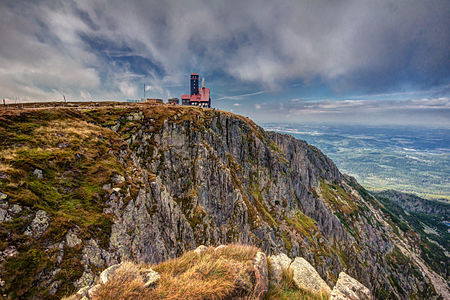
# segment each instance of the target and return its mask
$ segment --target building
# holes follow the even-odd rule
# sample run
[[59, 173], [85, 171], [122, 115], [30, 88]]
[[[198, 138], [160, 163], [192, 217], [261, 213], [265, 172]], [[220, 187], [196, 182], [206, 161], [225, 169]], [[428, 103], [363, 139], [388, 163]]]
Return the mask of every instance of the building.
[[190, 101], [191, 95], [182, 95], [182, 105], [190, 105]]
[[175, 105], [179, 105], [179, 99], [177, 98], [170, 98], [169, 100], [168, 98], [168, 103], [171, 104]]
[[206, 107], [210, 108], [211, 106], [210, 89], [205, 87], [205, 79], [203, 78], [202, 82], [202, 86], [203, 87], [199, 88], [199, 74], [193, 73], [190, 78], [190, 87], [191, 91], [190, 95], [182, 95], [181, 99], [182, 101], [182, 105], [189, 105], [202, 107]]
[[152, 104], [161, 104], [163, 103], [163, 99], [151, 98], [141, 98], [141, 102]]

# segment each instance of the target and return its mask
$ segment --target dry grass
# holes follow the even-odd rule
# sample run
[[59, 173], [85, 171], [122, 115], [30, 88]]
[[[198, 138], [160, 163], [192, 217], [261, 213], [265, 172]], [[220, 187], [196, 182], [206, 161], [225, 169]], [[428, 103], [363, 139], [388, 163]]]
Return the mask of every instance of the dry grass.
[[143, 288], [145, 281], [142, 274], [148, 266], [129, 263], [124, 264], [116, 272], [112, 279], [98, 289], [93, 299], [166, 299], [170, 300], [181, 299], [221, 299], [233, 296], [249, 298], [253, 289], [253, 266], [252, 261], [258, 249], [252, 246], [238, 245], [230, 245], [216, 251], [212, 246], [200, 254], [191, 251], [178, 258], [169, 260], [151, 267], [161, 275], [161, 279], [155, 289]]

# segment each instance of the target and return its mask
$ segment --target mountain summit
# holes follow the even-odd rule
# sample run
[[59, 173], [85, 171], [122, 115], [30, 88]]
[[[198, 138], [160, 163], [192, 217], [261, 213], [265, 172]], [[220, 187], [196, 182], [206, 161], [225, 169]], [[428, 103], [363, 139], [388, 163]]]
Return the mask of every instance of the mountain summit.
[[179, 256], [202, 245], [211, 246], [234, 243], [254, 245], [267, 255], [286, 254], [289, 258], [302, 257], [311, 264], [328, 286], [333, 287], [343, 271], [368, 288], [377, 299], [434, 298], [449, 298], [446, 272], [433, 267], [421, 257], [423, 251], [421, 238], [408, 224], [394, 215], [385, 204], [371, 195], [351, 177], [340, 173], [335, 164], [318, 149], [291, 136], [265, 131], [247, 118], [226, 112], [203, 108], [162, 105], [121, 105], [104, 103], [96, 106], [80, 105], [76, 107], [5, 110], [0, 112], [0, 242], [0, 292], [8, 298], [55, 298], [70, 294], [97, 281], [102, 270], [125, 261], [133, 261], [146, 264], [157, 264]]

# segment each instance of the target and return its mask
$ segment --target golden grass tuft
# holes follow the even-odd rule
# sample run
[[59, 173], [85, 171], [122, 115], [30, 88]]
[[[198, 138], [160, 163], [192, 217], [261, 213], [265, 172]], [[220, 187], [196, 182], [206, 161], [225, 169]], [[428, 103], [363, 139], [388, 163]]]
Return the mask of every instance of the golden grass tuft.
[[[193, 251], [189, 251], [179, 258], [171, 259], [154, 266], [139, 265], [129, 262], [123, 264], [106, 284], [101, 286], [94, 295], [94, 299], [166, 299], [170, 300], [181, 299], [221, 299], [232, 296], [246, 298], [250, 298], [253, 287], [252, 281], [253, 269], [252, 261], [259, 248], [251, 246], [232, 244], [216, 251], [214, 247], [210, 247], [199, 255]], [[145, 280], [143, 275], [149, 267], [160, 273], [161, 278], [155, 289], [144, 288]]]

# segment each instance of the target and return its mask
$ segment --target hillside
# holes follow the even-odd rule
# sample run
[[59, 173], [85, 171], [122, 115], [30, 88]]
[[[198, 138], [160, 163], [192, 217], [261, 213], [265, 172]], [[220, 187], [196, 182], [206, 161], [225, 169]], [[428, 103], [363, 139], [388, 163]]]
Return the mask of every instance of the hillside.
[[443, 222], [450, 220], [450, 204], [438, 201], [424, 199], [412, 194], [408, 194], [392, 190], [373, 193], [383, 205], [385, 209], [392, 213], [399, 222], [405, 223], [420, 235], [421, 241], [419, 244], [421, 257], [435, 270], [448, 278], [450, 274], [450, 265], [449, 261], [450, 253], [450, 236], [449, 227]]
[[385, 190], [387, 191], [374, 192], [375, 195], [381, 197], [386, 198], [391, 200], [397, 204], [405, 210], [411, 212], [427, 214], [432, 215], [439, 215], [443, 217], [443, 219], [450, 219], [450, 204], [444, 198], [440, 201], [436, 200], [430, 200], [422, 198], [413, 194], [404, 193], [393, 190]]
[[234, 243], [254, 245], [269, 255], [285, 253], [290, 257], [301, 256], [310, 262], [331, 288], [342, 270], [366, 286], [380, 299], [429, 298], [448, 297], [447, 272], [437, 274], [420, 256], [422, 242], [418, 233], [410, 226], [395, 216], [388, 207], [365, 191], [354, 179], [340, 173], [332, 161], [318, 149], [288, 135], [266, 132], [247, 118], [220, 111], [190, 107], [155, 105], [103, 105], [98, 107], [90, 106], [9, 110], [0, 112], [0, 202], [0, 263], [1, 293], [10, 298], [55, 298], [70, 294], [96, 281], [100, 272], [107, 267], [128, 260], [149, 264], [158, 264], [170, 258], [178, 257], [202, 244], [207, 246]]

